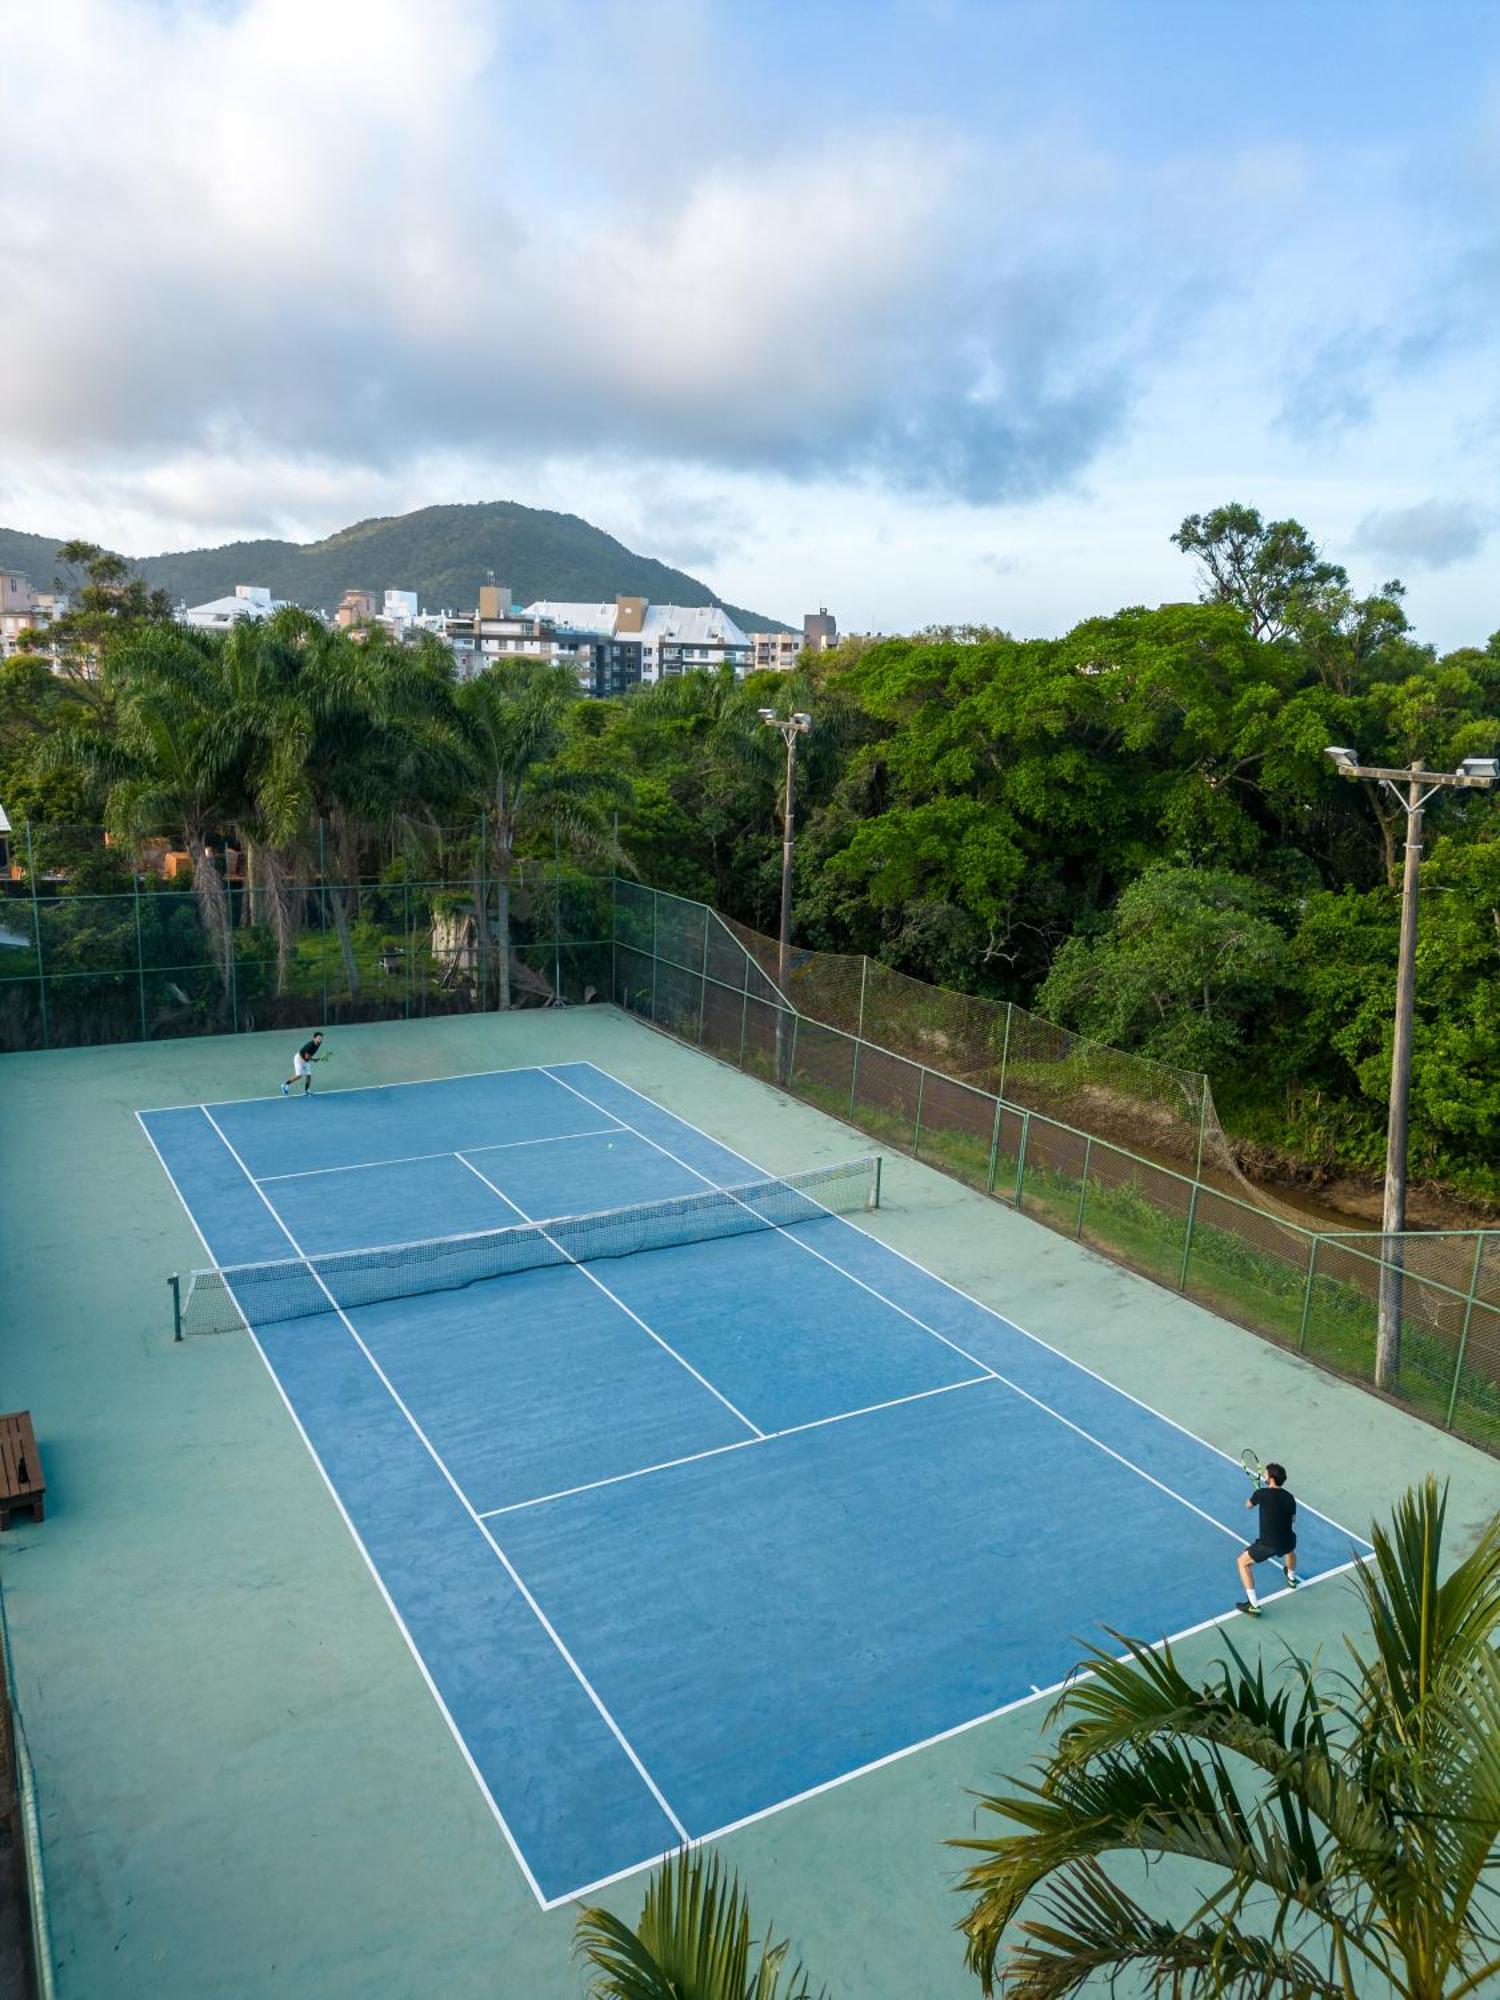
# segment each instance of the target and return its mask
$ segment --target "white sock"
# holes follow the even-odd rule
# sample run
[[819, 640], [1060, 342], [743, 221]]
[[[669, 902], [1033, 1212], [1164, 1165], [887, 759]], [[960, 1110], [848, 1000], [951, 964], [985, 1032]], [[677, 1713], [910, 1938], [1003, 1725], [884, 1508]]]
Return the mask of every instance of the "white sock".
[[1247, 1587], [1247, 1600], [1250, 1604], [1254, 1605], [1258, 1604], [1258, 1595], [1255, 1587], [1253, 1584]]

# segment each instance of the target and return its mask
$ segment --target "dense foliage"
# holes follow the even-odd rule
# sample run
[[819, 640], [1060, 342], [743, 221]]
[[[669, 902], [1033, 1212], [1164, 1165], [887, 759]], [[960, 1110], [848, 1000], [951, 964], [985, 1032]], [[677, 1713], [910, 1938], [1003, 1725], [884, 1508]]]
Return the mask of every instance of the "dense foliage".
[[[1368, 761], [1453, 768], [1462, 756], [1494, 754], [1500, 729], [1500, 638], [1440, 657], [1411, 637], [1395, 582], [1362, 599], [1298, 526], [1231, 506], [1184, 522], [1175, 539], [1203, 568], [1203, 602], [1128, 609], [1044, 641], [970, 629], [849, 643], [783, 681], [697, 674], [608, 702], [581, 701], [553, 670], [517, 661], [470, 689], [455, 688], [444, 652], [355, 642], [293, 612], [225, 638], [180, 633], [117, 577], [115, 630], [103, 611], [80, 640], [99, 672], [55, 676], [23, 657], [0, 669], [0, 798], [15, 819], [109, 821], [123, 842], [160, 823], [195, 853], [230, 834], [273, 880], [304, 865], [320, 819], [344, 874], [389, 872], [448, 828], [487, 815], [491, 873], [559, 847], [602, 858], [616, 813], [623, 866], [770, 930], [778, 909], [781, 742], [755, 711], [789, 699], [816, 717], [800, 753], [797, 936], [827, 950], [869, 954], [925, 979], [1034, 1005], [1080, 1032], [1211, 1074], [1220, 1109], [1241, 1133], [1314, 1161], [1374, 1168], [1382, 1155], [1404, 816], [1378, 788], [1339, 779], [1323, 748], [1352, 743]], [[1413, 1111], [1413, 1172], [1500, 1197], [1500, 799], [1456, 793], [1430, 809], [1423, 886]]]

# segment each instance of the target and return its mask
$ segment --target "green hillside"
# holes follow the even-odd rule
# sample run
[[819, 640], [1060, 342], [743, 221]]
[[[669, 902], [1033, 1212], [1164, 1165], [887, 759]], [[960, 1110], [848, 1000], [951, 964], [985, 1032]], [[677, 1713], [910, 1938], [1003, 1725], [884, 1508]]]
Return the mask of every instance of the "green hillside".
[[[368, 519], [308, 545], [270, 538], [137, 558], [143, 577], [190, 604], [228, 594], [240, 583], [265, 585], [275, 597], [329, 611], [349, 587], [415, 589], [425, 609], [471, 610], [489, 573], [522, 603], [544, 597], [562, 600], [605, 600], [624, 593], [685, 605], [723, 603], [706, 584], [657, 560], [637, 554], [579, 517], [505, 502], [428, 507], [403, 516]], [[59, 572], [55, 553], [61, 539], [0, 529], [0, 566], [23, 569], [37, 587], [46, 587]], [[747, 629], [786, 629], [782, 620], [726, 603], [730, 616]]]

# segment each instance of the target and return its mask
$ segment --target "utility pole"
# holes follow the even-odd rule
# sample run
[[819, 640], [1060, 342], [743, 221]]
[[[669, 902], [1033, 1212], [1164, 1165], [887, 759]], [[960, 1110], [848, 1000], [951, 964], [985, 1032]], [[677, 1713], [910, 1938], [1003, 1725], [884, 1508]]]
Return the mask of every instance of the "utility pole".
[[[811, 729], [811, 716], [803, 712], [795, 712], [786, 718], [778, 717], [773, 709], [763, 708], [758, 711], [762, 725], [780, 732], [787, 746], [783, 808], [783, 845], [778, 966], [778, 984], [783, 1000], [787, 1000], [791, 931], [791, 914], [794, 856], [795, 770], [797, 738]], [[784, 1004], [777, 1013], [777, 1080], [784, 1086], [788, 1080], [789, 1052], [786, 1035], [787, 1010]]]
[[1412, 1035], [1414, 1012], [1418, 905], [1424, 806], [1442, 789], [1492, 789], [1500, 775], [1500, 759], [1465, 758], [1453, 774], [1427, 771], [1418, 759], [1405, 769], [1362, 766], [1351, 748], [1331, 746], [1326, 750], [1342, 777], [1381, 783], [1405, 810], [1407, 830], [1402, 881], [1402, 897], [1382, 1222], [1382, 1253], [1375, 1374], [1376, 1386], [1394, 1391], [1400, 1380], [1404, 1251], [1400, 1239], [1406, 1227], [1407, 1168]]

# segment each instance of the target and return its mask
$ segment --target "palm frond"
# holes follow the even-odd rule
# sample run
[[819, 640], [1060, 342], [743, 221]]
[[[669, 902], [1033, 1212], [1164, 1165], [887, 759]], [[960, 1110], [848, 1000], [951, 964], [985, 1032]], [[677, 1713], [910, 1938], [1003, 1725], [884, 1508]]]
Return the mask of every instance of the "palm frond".
[[575, 1927], [575, 1950], [593, 1969], [589, 2000], [815, 2000], [803, 1969], [786, 1967], [788, 1945], [767, 1939], [757, 1952], [745, 1893], [715, 1854], [684, 1849], [651, 1875], [638, 1925], [633, 1929], [608, 1911], [594, 1906], [581, 1911]]

